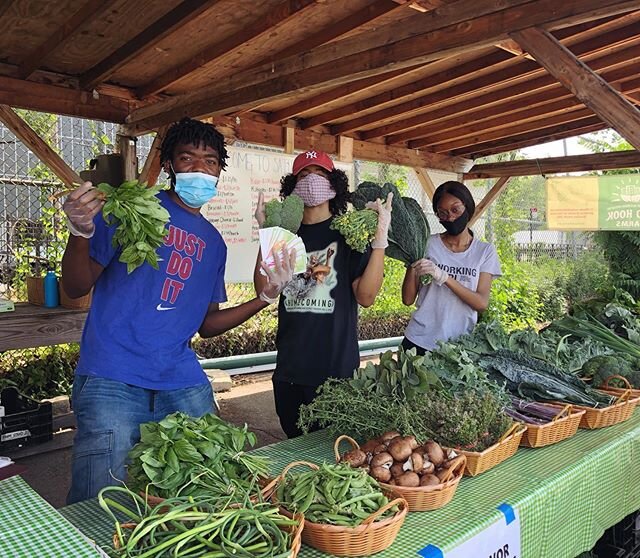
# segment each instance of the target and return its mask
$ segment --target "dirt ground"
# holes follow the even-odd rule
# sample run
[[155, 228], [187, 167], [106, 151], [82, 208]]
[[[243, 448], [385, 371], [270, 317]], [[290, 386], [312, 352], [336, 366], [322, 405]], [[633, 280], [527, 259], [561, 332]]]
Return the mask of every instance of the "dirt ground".
[[[221, 417], [232, 423], [241, 425], [247, 423], [250, 430], [256, 433], [260, 447], [285, 439], [285, 433], [281, 430], [275, 410], [271, 380], [271, 373], [261, 373], [234, 377], [233, 387], [230, 391], [217, 394]], [[14, 460], [18, 463], [27, 467], [27, 471], [22, 476], [40, 495], [56, 508], [64, 506], [70, 483], [71, 457], [71, 447], [64, 448]]]

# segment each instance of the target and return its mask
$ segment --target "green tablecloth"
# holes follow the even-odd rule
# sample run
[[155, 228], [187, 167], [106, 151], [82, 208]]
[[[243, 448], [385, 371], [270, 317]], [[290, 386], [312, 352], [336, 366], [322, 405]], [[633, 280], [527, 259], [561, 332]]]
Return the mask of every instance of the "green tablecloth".
[[0, 481], [0, 558], [59, 558], [63, 557], [84, 558], [97, 558], [103, 555], [54, 509], [43, 499], [20, 477], [16, 476]]
[[[520, 448], [515, 456], [478, 477], [462, 479], [452, 502], [440, 510], [409, 514], [394, 544], [387, 550], [376, 555], [380, 558], [415, 558], [419, 550], [430, 544], [448, 551], [496, 521], [502, 515], [495, 507], [505, 502], [517, 509], [521, 523], [521, 558], [574, 558], [582, 552], [591, 549], [606, 529], [640, 508], [640, 412], [636, 412], [632, 418], [624, 423], [600, 430], [579, 430], [577, 435], [556, 445], [538, 449]], [[333, 460], [332, 438], [324, 431], [261, 448], [257, 451], [273, 458], [273, 470], [278, 471], [290, 462], [303, 459], [312, 461]], [[101, 544], [108, 545], [114, 528], [95, 502], [91, 500], [63, 508], [61, 513], [87, 535]], [[318, 558], [326, 555], [304, 545], [299, 558]]]

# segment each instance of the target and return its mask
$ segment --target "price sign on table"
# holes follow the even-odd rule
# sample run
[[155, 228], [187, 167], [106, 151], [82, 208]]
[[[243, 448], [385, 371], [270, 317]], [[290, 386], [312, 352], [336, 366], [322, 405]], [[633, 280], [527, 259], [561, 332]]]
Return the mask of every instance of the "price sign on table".
[[520, 558], [520, 521], [516, 509], [506, 504], [502, 504], [497, 508], [502, 514], [495, 522], [466, 541], [449, 551], [445, 552], [435, 545], [429, 544], [417, 553], [421, 558], [468, 558], [472, 556], [479, 558]]

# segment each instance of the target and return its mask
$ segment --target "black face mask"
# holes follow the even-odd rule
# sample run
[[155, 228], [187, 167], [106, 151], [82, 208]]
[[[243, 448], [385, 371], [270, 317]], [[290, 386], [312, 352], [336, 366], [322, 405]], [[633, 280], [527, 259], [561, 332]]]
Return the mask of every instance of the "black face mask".
[[452, 221], [440, 221], [447, 233], [453, 236], [456, 236], [462, 233], [466, 228], [469, 221], [469, 216], [467, 210], [460, 216], [456, 219]]

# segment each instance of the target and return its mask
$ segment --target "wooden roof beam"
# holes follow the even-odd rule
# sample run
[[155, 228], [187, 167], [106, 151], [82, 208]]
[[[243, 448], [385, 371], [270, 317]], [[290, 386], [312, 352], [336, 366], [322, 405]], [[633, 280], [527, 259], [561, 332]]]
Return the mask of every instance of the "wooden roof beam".
[[640, 149], [640, 111], [558, 41], [547, 31], [533, 27], [513, 33], [514, 39], [533, 55], [543, 67], [608, 124], [637, 149]]
[[206, 47], [198, 52], [188, 60], [164, 71], [157, 78], [138, 88], [137, 94], [141, 99], [162, 91], [171, 85], [178, 82], [193, 72], [208, 64], [213, 64], [219, 59], [243, 48], [246, 43], [256, 40], [271, 32], [278, 27], [316, 4], [318, 0], [298, 0], [294, 3], [290, 0], [285, 0], [275, 7], [265, 16], [261, 15], [249, 24], [240, 32], [234, 34], [220, 42]]
[[67, 40], [72, 36], [83, 26], [91, 20], [99, 15], [113, 4], [113, 0], [88, 0], [87, 2], [52, 33], [48, 38], [37, 47], [26, 54], [21, 61], [18, 73], [20, 79], [29, 79], [36, 70], [43, 65], [48, 57]]
[[[410, 22], [387, 25], [363, 37], [359, 35], [326, 45], [301, 56], [283, 59], [278, 63], [239, 73], [208, 88], [171, 98], [133, 112], [129, 121], [142, 131], [162, 125], [186, 115], [201, 116], [235, 111], [285, 97], [292, 91], [336, 85], [389, 70], [426, 62], [463, 51], [490, 45], [505, 38], [510, 31], [542, 24], [560, 27], [631, 10], [637, 7], [637, 0], [575, 0], [559, 3], [555, 0], [505, 0], [497, 4], [492, 0], [460, 0], [419, 16], [417, 28]], [[458, 25], [463, 21], [468, 21], [468, 25]], [[374, 48], [384, 43], [385, 48]]]
[[31, 127], [9, 106], [5, 105], [0, 105], [0, 119], [13, 133], [20, 140], [47, 166], [51, 169], [54, 173], [65, 185], [70, 186], [75, 183], [79, 184], [83, 183], [80, 177]]
[[595, 115], [569, 122], [564, 122], [560, 124], [552, 125], [526, 132], [511, 134], [503, 139], [488, 141], [450, 151], [448, 155], [469, 157], [475, 159], [492, 154], [505, 152], [545, 143], [607, 128], [606, 124]]
[[[536, 107], [542, 104], [572, 98], [572, 94], [559, 84], [548, 86], [553, 80], [549, 75], [528, 82], [524, 82], [476, 98], [435, 110], [423, 115], [428, 125], [411, 128], [406, 131], [385, 137], [386, 143], [391, 144], [410, 142], [409, 147], [418, 146], [422, 139], [443, 130], [439, 135], [450, 133], [455, 136], [455, 129], [470, 127], [480, 131], [481, 122], [520, 113], [527, 108], [536, 113]], [[640, 45], [621, 52], [617, 55], [610, 55], [596, 61], [599, 70], [613, 62], [614, 68], [603, 72], [603, 78], [618, 83], [618, 88], [625, 93], [636, 90], [631, 82], [622, 83], [617, 81], [631, 77], [632, 73], [640, 71], [634, 58], [640, 56]], [[626, 55], [630, 61], [626, 64], [617, 64]], [[579, 104], [579, 100], [573, 98], [573, 104]], [[539, 84], [547, 86], [540, 88]]]
[[[336, 126], [336, 132], [344, 132], [343, 128], [358, 129], [383, 120], [397, 118], [408, 112], [422, 109], [430, 105], [446, 102], [452, 98], [477, 92], [484, 89], [489, 90], [502, 83], [509, 83], [509, 88], [490, 91], [481, 98], [484, 104], [490, 104], [493, 97], [497, 101], [528, 91], [528, 84], [520, 81], [528, 76], [533, 78], [537, 74], [542, 76], [531, 83], [532, 89], [556, 84], [557, 80], [547, 74], [534, 61], [524, 60], [517, 64], [503, 69], [493, 74], [477, 78], [433, 93], [421, 98], [404, 103], [343, 123], [340, 127]], [[596, 38], [582, 41], [574, 45], [573, 49], [576, 54], [601, 58], [601, 49], [610, 49], [612, 45], [637, 40], [637, 20], [622, 29], [616, 29]], [[423, 111], [418, 115], [361, 132], [362, 138], [367, 140], [395, 134], [431, 122], [431, 114]], [[613, 54], [608, 58], [603, 57], [598, 69], [621, 62], [622, 54]], [[450, 114], [459, 113], [458, 104], [450, 104]], [[462, 105], [473, 106], [474, 98], [462, 101]], [[447, 108], [439, 110], [440, 114], [447, 114]], [[573, 44], [572, 38], [567, 38], [566, 44]]]
[[640, 167], [640, 152], [635, 150], [579, 155], [502, 162], [474, 165], [468, 172], [463, 175], [463, 179], [478, 179], [511, 176], [530, 176], [542, 174], [544, 175], [571, 172], [584, 172], [589, 171]]
[[111, 54], [99, 62], [80, 76], [80, 83], [82, 88], [90, 90], [95, 88], [99, 84], [107, 79], [120, 68], [135, 57], [141, 52], [147, 50], [174, 32], [190, 20], [205, 12], [221, 0], [183, 0], [180, 4], [146, 28]]
[[[403, 98], [482, 70], [489, 66], [502, 63], [513, 58], [503, 52], [494, 52], [489, 54], [485, 54], [469, 61], [435, 73], [400, 87], [328, 111], [305, 120], [301, 124], [301, 128], [310, 128], [350, 115], [354, 115], [360, 112], [391, 102], [396, 102]], [[332, 133], [341, 134], [355, 130], [350, 120], [345, 124], [338, 124], [332, 127]]]

